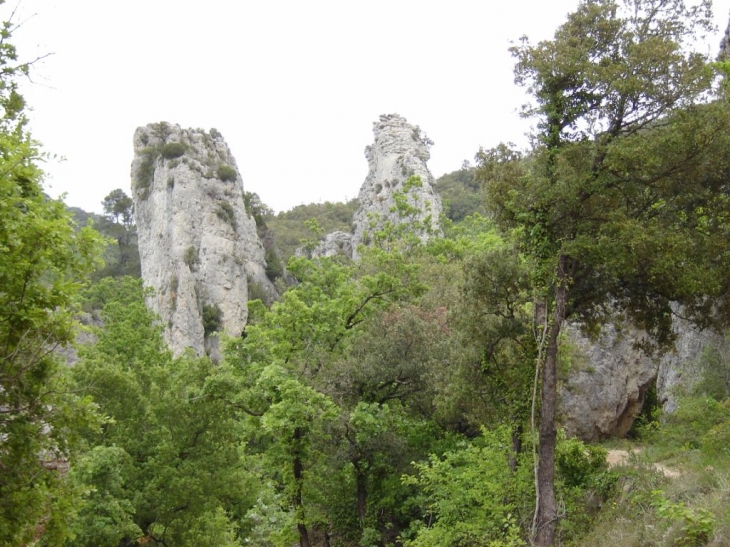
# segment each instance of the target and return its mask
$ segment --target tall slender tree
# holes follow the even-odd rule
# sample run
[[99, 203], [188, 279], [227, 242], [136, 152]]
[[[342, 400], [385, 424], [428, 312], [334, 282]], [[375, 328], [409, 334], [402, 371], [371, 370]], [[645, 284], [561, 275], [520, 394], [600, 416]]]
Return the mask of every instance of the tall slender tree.
[[690, 8], [681, 0], [583, 0], [550, 40], [533, 45], [525, 38], [514, 49], [516, 83], [527, 87], [535, 101], [524, 113], [537, 118], [537, 133], [528, 161], [504, 147], [481, 154], [481, 178], [487, 183], [489, 201], [501, 227], [515, 231], [521, 249], [534, 264], [533, 282], [539, 303], [548, 313], [542, 341], [539, 453], [534, 541], [539, 546], [552, 545], [559, 516], [554, 487], [554, 455], [556, 439], [557, 364], [559, 337], [568, 318], [595, 332], [603, 322], [626, 316], [648, 332], [647, 349], [671, 343], [672, 301], [684, 304], [686, 314], [707, 323], [714, 298], [725, 291], [720, 270], [727, 264], [725, 210], [729, 164], [723, 159], [730, 123], [726, 100], [710, 102], [714, 75], [706, 57], [690, 50], [696, 36], [712, 29], [709, 1]]

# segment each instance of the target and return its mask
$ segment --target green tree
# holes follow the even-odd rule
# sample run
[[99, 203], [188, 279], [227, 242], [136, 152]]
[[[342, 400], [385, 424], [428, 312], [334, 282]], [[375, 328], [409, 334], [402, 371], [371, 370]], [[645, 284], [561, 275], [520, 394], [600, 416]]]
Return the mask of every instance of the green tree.
[[460, 170], [442, 175], [436, 182], [435, 189], [441, 198], [444, 205], [444, 215], [455, 223], [463, 220], [468, 216], [478, 213], [484, 214], [485, 210], [484, 206], [483, 191], [481, 185], [475, 176], [476, 170], [465, 161]]
[[416, 485], [422, 490], [420, 519], [414, 522], [409, 532], [410, 540], [405, 542], [406, 547], [455, 547], [465, 545], [481, 547], [524, 547], [516, 514], [521, 499], [529, 488], [529, 473], [514, 474], [508, 469], [510, 432], [505, 427], [491, 432], [485, 431], [481, 437], [445, 453], [443, 457], [431, 456], [428, 462], [416, 464], [416, 475], [403, 477], [404, 483]]
[[538, 118], [538, 136], [528, 162], [504, 147], [481, 154], [481, 178], [487, 182], [489, 201], [502, 228], [516, 229], [520, 247], [531, 262], [540, 305], [547, 310], [539, 355], [543, 357], [535, 541], [543, 547], [553, 543], [558, 516], [554, 485], [554, 463], [558, 341], [566, 319], [580, 322], [593, 333], [601, 323], [623, 315], [645, 328], [656, 345], [671, 343], [672, 300], [685, 304], [686, 315], [708, 319], [711, 297], [721, 293], [725, 282], [714, 276], [724, 266], [724, 228], [710, 212], [726, 205], [721, 198], [727, 167], [723, 162], [728, 119], [726, 102], [703, 104], [711, 90], [713, 76], [705, 57], [689, 50], [694, 36], [711, 28], [709, 3], [687, 8], [681, 0], [628, 0], [622, 5], [609, 0], [583, 0], [551, 40], [532, 45], [526, 40], [514, 47], [516, 83], [527, 86], [536, 102], [525, 114]]
[[507, 424], [512, 432], [512, 470], [514, 471], [522, 446], [524, 427], [529, 422], [534, 381], [535, 360], [537, 356], [537, 338], [533, 329], [535, 313], [541, 313], [532, 304], [533, 294], [527, 265], [512, 246], [503, 243], [499, 246], [480, 250], [464, 260], [465, 272], [457, 322], [461, 342], [458, 362], [466, 369], [462, 373], [465, 377], [463, 391], [481, 403], [479, 415], [481, 425]]
[[[286, 262], [302, 244], [302, 240], [310, 239], [312, 235], [305, 222], [315, 218], [326, 234], [340, 230], [350, 233], [353, 220], [353, 216], [358, 204], [357, 198], [344, 203], [337, 203], [327, 202], [320, 204], [310, 204], [297, 206], [288, 211], [280, 212], [274, 215], [268, 207], [252, 208], [253, 211], [259, 210], [263, 215], [266, 225], [273, 235], [276, 247], [280, 250], [283, 261]], [[256, 203], [254, 198], [252, 205]]]
[[116, 223], [120, 223], [120, 218], [122, 224], [126, 227], [130, 227], [133, 222], [133, 200], [120, 189], [116, 189], [106, 196], [102, 203], [105, 216], [110, 220]]
[[404, 487], [399, 480], [400, 476], [413, 470], [411, 462], [425, 458], [430, 451], [437, 452], [445, 434], [434, 421], [436, 410], [437, 378], [446, 378], [451, 346], [446, 308], [431, 309], [403, 302], [377, 314], [364, 324], [345, 355], [331, 366], [324, 386], [340, 409], [339, 423], [332, 427], [332, 442], [327, 451], [331, 468], [340, 472], [335, 475], [340, 484], [325, 487], [326, 491], [340, 494], [328, 496], [326, 507], [336, 537], [351, 535], [361, 542], [384, 544], [392, 543], [414, 516], [409, 500], [414, 494], [413, 489]]
[[[310, 545], [312, 530], [326, 526], [327, 518], [322, 485], [329, 472], [321, 470], [326, 454], [340, 445], [337, 441], [327, 442], [327, 436], [340, 434], [333, 422], [340, 416], [346, 416], [351, 407], [343, 409], [341, 395], [338, 363], [348, 358], [354, 341], [379, 312], [400, 301], [405, 301], [422, 290], [412, 277], [417, 268], [404, 257], [374, 249], [358, 264], [328, 258], [316, 260], [297, 258], [290, 260], [289, 271], [300, 281], [268, 310], [252, 308], [253, 322], [246, 328], [243, 339], [230, 344], [225, 358], [235, 371], [231, 385], [238, 385], [238, 405], [249, 413], [253, 426], [247, 429], [256, 436], [250, 446], [259, 448], [269, 470], [277, 470], [271, 477], [286, 495], [286, 510], [296, 528], [300, 545]], [[356, 508], [355, 500], [351, 499], [351, 508]]]
[[0, 106], [3, 112], [0, 118], [0, 543], [11, 546], [24, 544], [45, 531], [45, 537], [50, 543], [62, 541], [66, 516], [60, 506], [72, 503], [66, 480], [59, 472], [74, 457], [75, 441], [73, 431], [78, 422], [92, 418], [91, 402], [68, 390], [64, 365], [55, 351], [74, 339], [73, 304], [78, 290], [97, 263], [101, 250], [101, 238], [91, 229], [76, 230], [63, 203], [45, 197], [42, 186], [42, 171], [37, 167], [43, 155], [24, 130], [23, 100], [17, 91], [17, 78], [29, 73], [30, 65], [18, 63], [16, 51], [10, 40], [15, 27], [10, 20], [1, 25], [0, 56]]
[[108, 246], [104, 255], [106, 266], [95, 273], [95, 279], [107, 276], [116, 276], [131, 275], [137, 277], [141, 277], [139, 252], [137, 242], [137, 234], [134, 222], [133, 200], [120, 189], [116, 189], [106, 196], [102, 203], [105, 217], [98, 219], [94, 226], [102, 235], [112, 238], [117, 244]]
[[83, 433], [89, 448], [71, 474], [75, 481], [89, 492], [83, 506], [73, 524], [75, 538], [70, 545], [112, 547], [141, 543], [170, 546], [239, 546], [246, 529], [245, 514], [254, 501], [257, 489], [245, 467], [240, 445], [242, 438], [239, 411], [229, 403], [233, 397], [217, 379], [227, 371], [224, 367], [216, 367], [207, 359], [188, 355], [174, 359], [164, 344], [160, 326], [145, 304], [141, 280], [127, 277], [118, 279], [104, 278], [86, 293], [88, 305], [102, 305], [101, 314], [104, 326], [94, 329], [97, 341], [81, 350], [82, 360], [72, 369], [77, 391], [92, 396], [108, 419], [100, 432], [88, 430]]

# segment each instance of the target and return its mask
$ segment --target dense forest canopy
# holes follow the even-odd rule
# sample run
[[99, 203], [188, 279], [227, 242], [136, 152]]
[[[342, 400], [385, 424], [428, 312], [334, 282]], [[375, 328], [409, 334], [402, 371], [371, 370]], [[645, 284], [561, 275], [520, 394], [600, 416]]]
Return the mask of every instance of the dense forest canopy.
[[[566, 438], [559, 428], [559, 379], [574, 367], [568, 323], [595, 337], [607, 324], [631, 322], [646, 333], [643, 349], [650, 354], [671, 349], [674, 315], [725, 333], [728, 325], [730, 118], [726, 62], [715, 62], [690, 50], [692, 36], [708, 26], [709, 3], [687, 8], [680, 0], [583, 0], [550, 40], [534, 44], [525, 39], [513, 48], [516, 81], [530, 90], [537, 127], [531, 150], [516, 150], [505, 144], [477, 153], [477, 166], [466, 165], [436, 181], [445, 206], [444, 237], [422, 238], [423, 225], [384, 222], [360, 250], [358, 259], [294, 257], [295, 249], [329, 231], [350, 231], [356, 202], [303, 205], [276, 215], [252, 192], [244, 197], [266, 251], [267, 274], [280, 291], [277, 301], [250, 299], [248, 323], [240, 337], [221, 336], [221, 362], [189, 352], [175, 357], [165, 345], [159, 319], [146, 307], [132, 202], [121, 189], [106, 196], [103, 217], [71, 209], [43, 194], [42, 153], [27, 132], [16, 81], [33, 67], [17, 62], [10, 21], [4, 24], [0, 52], [0, 106], [0, 398], [0, 544], [82, 547], [292, 546], [515, 547], [530, 545], [720, 545], [730, 543], [730, 399], [730, 358], [718, 346], [696, 357], [702, 379], [681, 394], [679, 410], [664, 416], [651, 396], [630, 434], [638, 446], [623, 466], [609, 468], [606, 447]], [[408, 215], [407, 183], [398, 192], [394, 214]]]

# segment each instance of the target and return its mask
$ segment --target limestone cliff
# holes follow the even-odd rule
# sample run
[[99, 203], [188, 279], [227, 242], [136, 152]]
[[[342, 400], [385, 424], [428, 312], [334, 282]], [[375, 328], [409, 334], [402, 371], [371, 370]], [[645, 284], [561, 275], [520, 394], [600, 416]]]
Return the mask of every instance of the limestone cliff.
[[596, 441], [612, 436], [622, 436], [628, 431], [641, 410], [646, 393], [656, 379], [659, 363], [633, 347], [642, 338], [644, 333], [625, 325], [618, 329], [613, 325], [606, 325], [598, 339], [594, 341], [582, 335], [575, 325], [568, 325], [566, 329], [567, 335], [562, 353], [569, 370], [560, 390], [561, 408], [561, 422], [569, 436], [576, 436], [585, 440]]
[[195, 353], [217, 355], [217, 337], [211, 335], [217, 331], [238, 337], [245, 327], [247, 315], [248, 284], [255, 281], [271, 294], [275, 292], [265, 273], [264, 249], [257, 235], [255, 221], [245, 210], [241, 178], [228, 146], [217, 131], [191, 130], [163, 122], [138, 128], [134, 135], [134, 159], [132, 163], [132, 188], [137, 224], [142, 275], [145, 285], [153, 289], [147, 303], [160, 316], [165, 327], [165, 339], [174, 353], [178, 354], [191, 347]]
[[673, 327], [677, 336], [675, 347], [659, 357], [651, 358], [636, 348], [635, 343], [644, 339], [644, 332], [630, 326], [622, 326], [619, 331], [613, 324], [605, 326], [601, 335], [595, 342], [581, 335], [575, 326], [567, 326], [567, 358], [570, 368], [561, 388], [561, 421], [568, 435], [592, 441], [623, 435], [628, 431], [642, 408], [647, 390], [656, 382], [658, 400], [664, 411], [671, 412], [676, 409], [678, 394], [690, 391], [702, 378], [702, 355], [706, 348], [712, 347], [722, 352], [728, 353], [728, 341], [715, 332], [697, 330], [687, 321], [675, 317]]
[[[415, 225], [423, 224], [426, 229], [420, 231], [423, 240], [430, 234], [441, 234], [440, 218], [442, 210], [441, 199], [434, 189], [435, 181], [427, 166], [432, 142], [420, 131], [419, 127], [410, 124], [398, 114], [381, 115], [379, 121], [374, 123], [374, 143], [365, 149], [365, 155], [368, 161], [369, 171], [359, 193], [359, 208], [354, 214], [352, 248], [356, 256], [358, 245], [368, 243], [371, 232], [380, 227], [387, 221], [397, 224], [406, 222]], [[413, 176], [420, 176], [421, 186], [407, 190], [408, 202], [417, 213], [401, 218], [395, 210], [396, 204], [394, 193], [404, 191], [404, 182]]]

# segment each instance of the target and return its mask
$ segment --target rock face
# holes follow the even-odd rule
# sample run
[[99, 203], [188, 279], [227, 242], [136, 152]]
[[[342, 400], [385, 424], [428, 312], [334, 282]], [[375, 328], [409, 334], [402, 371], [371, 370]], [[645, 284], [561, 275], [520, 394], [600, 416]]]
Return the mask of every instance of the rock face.
[[642, 407], [646, 393], [656, 378], [659, 364], [631, 346], [642, 338], [641, 332], [629, 327], [624, 328], [619, 332], [613, 325], [606, 325], [598, 340], [593, 341], [583, 336], [575, 326], [566, 327], [570, 358], [570, 371], [562, 386], [560, 393], [561, 403], [561, 421], [568, 436], [575, 436], [589, 442], [626, 434]]
[[598, 340], [592, 341], [584, 337], [574, 325], [567, 328], [570, 351], [570, 371], [561, 388], [561, 421], [568, 435], [591, 441], [624, 435], [630, 428], [642, 408], [647, 391], [656, 382], [658, 400], [665, 412], [676, 410], [678, 394], [691, 390], [702, 378], [702, 353], [707, 348], [712, 347], [726, 353], [730, 350], [727, 340], [718, 334], [710, 331], [697, 331], [689, 322], [675, 318], [674, 327], [677, 337], [674, 349], [657, 358], [651, 358], [632, 346], [644, 338], [644, 333], [627, 325], [619, 331], [613, 325], [607, 325]]
[[678, 336], [674, 351], [663, 356], [660, 361], [657, 379], [657, 389], [658, 397], [664, 411], [669, 412], [676, 410], [678, 397], [681, 393], [690, 391], [703, 379], [705, 368], [703, 357], [705, 350], [713, 349], [723, 355], [728, 355], [730, 351], [730, 344], [727, 339], [718, 333], [710, 330], [700, 331], [694, 328], [690, 322], [680, 319], [675, 319], [674, 326]]
[[[357, 260], [357, 247], [362, 244], [368, 245], [371, 241], [371, 234], [389, 222], [395, 225], [408, 223], [424, 242], [428, 237], [442, 235], [440, 220], [442, 209], [441, 199], [434, 189], [435, 181], [426, 164], [430, 156], [430, 147], [433, 143], [422, 133], [419, 127], [410, 124], [398, 114], [381, 115], [378, 122], [373, 122], [375, 141], [364, 150], [370, 169], [358, 195], [359, 206], [353, 217], [353, 234], [348, 234], [340, 231], [328, 234], [320, 244], [313, 249], [299, 248], [296, 255], [312, 258], [342, 255]], [[398, 213], [396, 197], [404, 193], [408, 212]], [[407, 185], [406, 181], [415, 176], [420, 177], [420, 185]]]
[[304, 247], [297, 248], [294, 256], [299, 256], [309, 258], [328, 257], [332, 257], [340, 255], [350, 258], [353, 256], [352, 235], [341, 231], [336, 231], [326, 235], [323, 241], [316, 247], [310, 250]]
[[[440, 217], [442, 210], [441, 200], [434, 188], [435, 180], [428, 169], [426, 163], [430, 157], [431, 141], [423, 135], [418, 127], [410, 124], [398, 114], [381, 115], [379, 121], [374, 123], [375, 142], [364, 150], [370, 169], [358, 195], [360, 205], [354, 216], [352, 246], [356, 258], [358, 245], [369, 243], [369, 234], [389, 221], [395, 224], [408, 223], [414, 226], [423, 225], [425, 229], [419, 230], [422, 238], [441, 234]], [[411, 176], [420, 176], [422, 185], [407, 190], [408, 203], [416, 213], [403, 217], [393, 210], [396, 206], [395, 193], [404, 191], [404, 184]]]
[[234, 158], [218, 131], [189, 130], [163, 122], [138, 128], [134, 135], [134, 159], [132, 165], [132, 186], [139, 241], [142, 276], [146, 285], [155, 291], [147, 302], [165, 324], [165, 338], [173, 353], [179, 354], [189, 347], [199, 356], [206, 352], [215, 358], [218, 354], [216, 331], [238, 337], [242, 332], [247, 320], [248, 283], [256, 282], [272, 295], [276, 293], [265, 274], [264, 250], [256, 232], [255, 220], [245, 211], [241, 178]]

